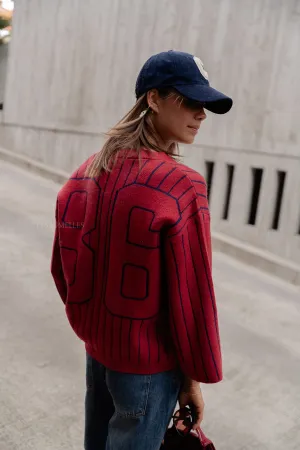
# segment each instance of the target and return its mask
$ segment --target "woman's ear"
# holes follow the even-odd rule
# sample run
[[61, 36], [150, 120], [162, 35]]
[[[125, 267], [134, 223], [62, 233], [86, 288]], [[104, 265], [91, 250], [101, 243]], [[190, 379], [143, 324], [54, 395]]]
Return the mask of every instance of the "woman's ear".
[[153, 89], [147, 92], [147, 100], [149, 108], [154, 112], [157, 113], [159, 112], [159, 99], [160, 99], [158, 91], [155, 89]]

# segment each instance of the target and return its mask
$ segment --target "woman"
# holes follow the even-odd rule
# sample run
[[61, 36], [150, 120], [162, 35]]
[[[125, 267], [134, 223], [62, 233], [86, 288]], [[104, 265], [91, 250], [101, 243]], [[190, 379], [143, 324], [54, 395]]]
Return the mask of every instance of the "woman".
[[152, 56], [142, 68], [136, 83], [136, 104], [122, 120], [111, 130], [103, 149], [81, 165], [59, 192], [56, 210], [56, 226], [51, 269], [59, 293], [66, 306], [66, 312], [71, 325], [78, 336], [85, 342], [87, 354], [87, 373], [85, 450], [113, 449], [158, 450], [179, 397], [180, 406], [190, 405], [194, 409], [195, 420], [194, 429], [202, 422], [204, 405], [199, 382], [216, 383], [222, 379], [221, 354], [216, 306], [211, 271], [210, 222], [205, 181], [201, 175], [177, 161], [179, 143], [191, 144], [206, 116], [204, 108], [218, 114], [228, 113], [232, 105], [232, 99], [211, 88], [201, 60], [186, 53], [171, 51]]

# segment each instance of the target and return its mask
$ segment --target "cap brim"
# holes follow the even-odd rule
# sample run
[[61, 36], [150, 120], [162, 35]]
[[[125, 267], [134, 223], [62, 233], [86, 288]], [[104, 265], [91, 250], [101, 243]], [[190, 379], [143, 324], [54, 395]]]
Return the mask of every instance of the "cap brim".
[[214, 113], [219, 114], [224, 114], [230, 111], [233, 104], [233, 100], [229, 97], [207, 85], [194, 84], [192, 85], [172, 85], [176, 90], [186, 98], [204, 103], [204, 108]]

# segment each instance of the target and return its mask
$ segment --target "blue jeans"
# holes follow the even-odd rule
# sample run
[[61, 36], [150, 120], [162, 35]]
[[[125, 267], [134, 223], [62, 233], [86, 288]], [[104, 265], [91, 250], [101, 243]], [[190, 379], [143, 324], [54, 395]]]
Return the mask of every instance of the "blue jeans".
[[85, 404], [85, 450], [159, 450], [165, 433], [175, 408], [182, 381], [182, 375], [179, 369], [153, 375], [138, 375], [121, 373], [109, 370], [87, 354], [87, 363], [86, 376], [87, 386]]

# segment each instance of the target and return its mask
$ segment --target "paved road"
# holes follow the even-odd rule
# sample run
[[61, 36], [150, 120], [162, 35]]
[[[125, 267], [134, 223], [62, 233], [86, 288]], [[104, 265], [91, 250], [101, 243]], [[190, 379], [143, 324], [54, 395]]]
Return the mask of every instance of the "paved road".
[[[1, 255], [0, 278], [0, 450], [82, 450], [84, 383], [84, 347], [69, 328], [61, 302], [56, 293], [49, 271], [53, 232], [54, 204], [59, 185], [0, 161], [0, 241]], [[217, 450], [283, 450], [300, 449], [300, 291], [271, 277], [260, 273], [220, 254], [214, 254], [214, 271], [219, 310], [224, 358], [225, 381], [216, 385], [203, 386], [206, 404], [204, 431], [215, 440]]]

